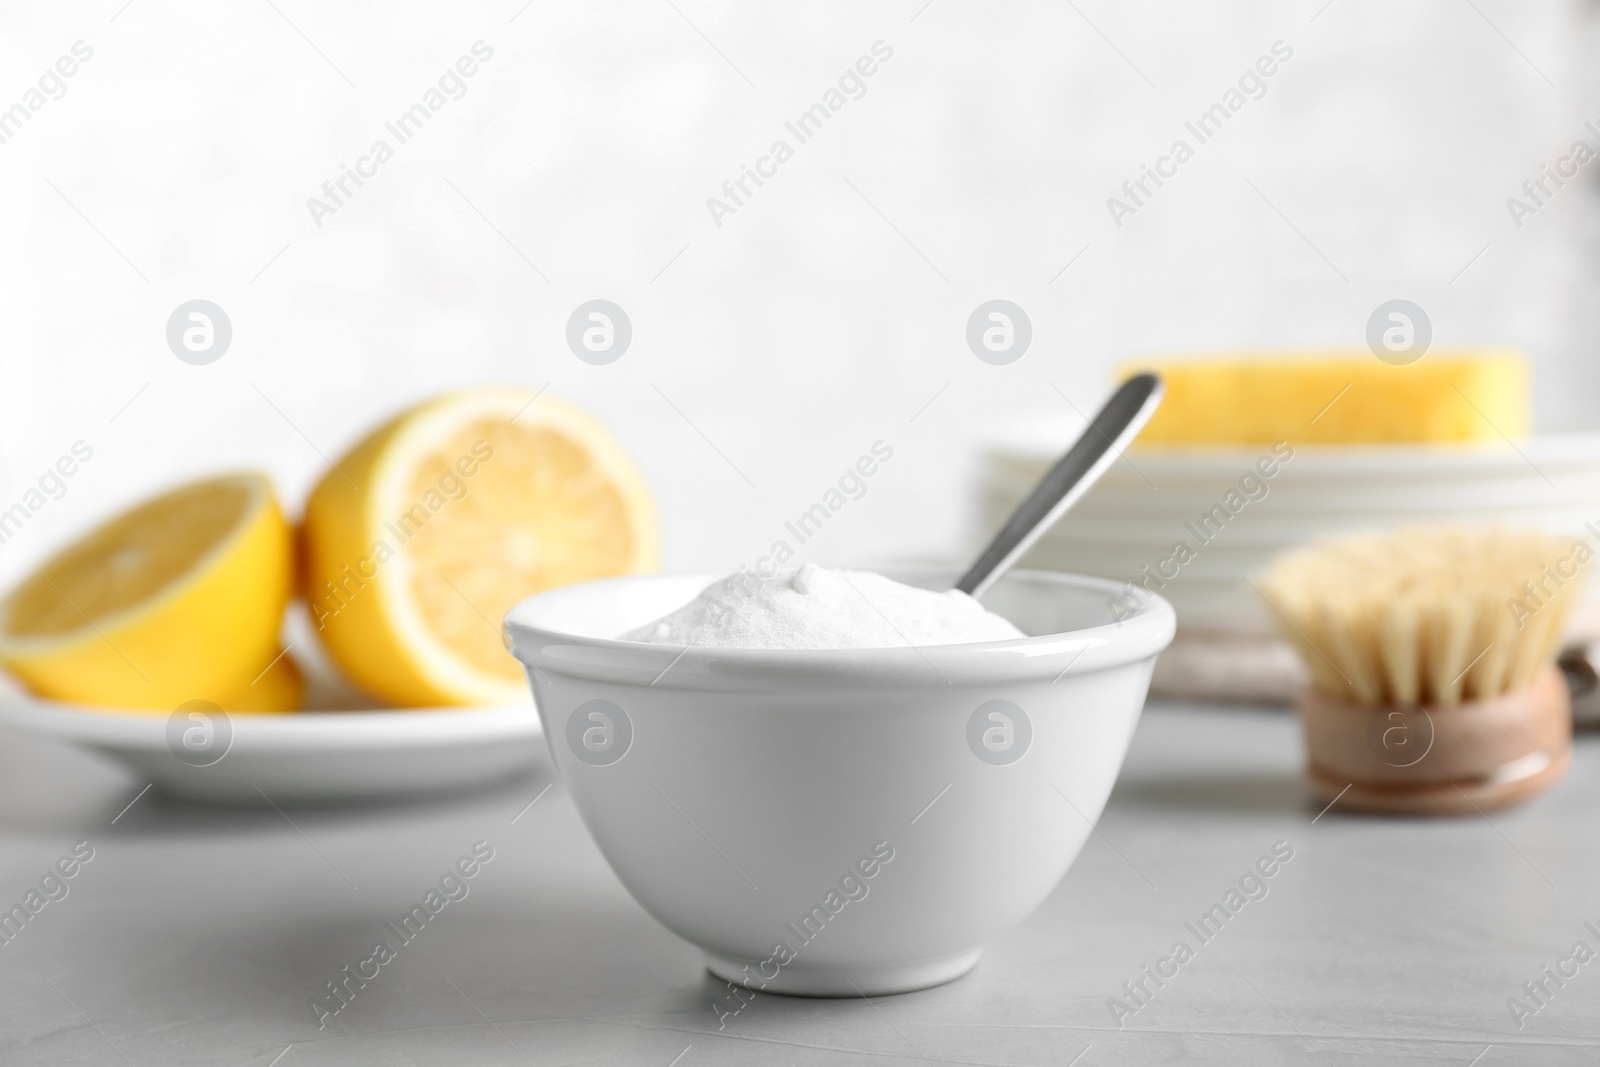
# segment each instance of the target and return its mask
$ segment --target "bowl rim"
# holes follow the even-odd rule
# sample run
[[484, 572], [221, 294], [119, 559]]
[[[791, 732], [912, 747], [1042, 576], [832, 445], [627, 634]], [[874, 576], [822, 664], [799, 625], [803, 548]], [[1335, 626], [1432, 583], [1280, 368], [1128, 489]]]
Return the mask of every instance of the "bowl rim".
[[[737, 649], [628, 641], [575, 634], [528, 621], [530, 610], [620, 585], [696, 579], [708, 587], [726, 574], [666, 573], [617, 577], [549, 590], [521, 600], [504, 618], [510, 652], [537, 677], [549, 672], [564, 676], [660, 688], [769, 688], [771, 682], [827, 683], [842, 689], [866, 684], [975, 684], [1016, 682], [1103, 670], [1154, 657], [1172, 641], [1176, 626], [1175, 611], [1166, 599], [1140, 586], [1078, 574], [1017, 568], [1000, 578], [1000, 584], [1023, 582], [1129, 598], [1132, 610], [1123, 619], [1081, 629], [1013, 639], [958, 644], [827, 650]], [[962, 568], [911, 564], [885, 568], [894, 576], [923, 575], [955, 580]]]

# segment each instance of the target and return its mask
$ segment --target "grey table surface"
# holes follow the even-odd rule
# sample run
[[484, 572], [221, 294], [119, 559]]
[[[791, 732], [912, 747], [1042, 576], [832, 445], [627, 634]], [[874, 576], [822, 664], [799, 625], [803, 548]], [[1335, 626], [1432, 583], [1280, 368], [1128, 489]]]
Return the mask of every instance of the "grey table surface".
[[[1517, 810], [1450, 821], [1417, 821], [1318, 811], [1299, 784], [1299, 730], [1284, 712], [1152, 705], [1096, 834], [1044, 907], [988, 952], [973, 974], [938, 989], [865, 1001], [756, 997], [734, 1015], [728, 990], [703, 972], [697, 951], [651, 921], [612, 877], [562, 788], [545, 761], [530, 777], [484, 792], [425, 803], [335, 809], [227, 810], [145, 796], [119, 816], [142, 784], [88, 755], [49, 743], [0, 736], [0, 902], [18, 902], [58, 858], [86, 839], [95, 855], [0, 953], [0, 1064], [476, 1064], [636, 1064], [658, 1067], [748, 1063], [1198, 1064], [1590, 1064], [1600, 1061], [1600, 962], [1568, 962], [1578, 941], [1600, 951], [1600, 858], [1594, 817], [1600, 797], [1600, 738], [1581, 738], [1571, 776], [1551, 794]], [[312, 1002], [480, 839], [495, 851], [468, 887], [320, 1029]], [[1189, 928], [1279, 841], [1294, 855], [1215, 936], [1202, 943]], [[1109, 999], [1137, 1006], [1123, 989], [1184, 940], [1194, 955], [1131, 1015], [1115, 1018]], [[1549, 990], [1538, 1013], [1523, 987], [1549, 967], [1578, 972]], [[1513, 996], [1531, 1009], [1519, 1021], [1510, 1010]]]

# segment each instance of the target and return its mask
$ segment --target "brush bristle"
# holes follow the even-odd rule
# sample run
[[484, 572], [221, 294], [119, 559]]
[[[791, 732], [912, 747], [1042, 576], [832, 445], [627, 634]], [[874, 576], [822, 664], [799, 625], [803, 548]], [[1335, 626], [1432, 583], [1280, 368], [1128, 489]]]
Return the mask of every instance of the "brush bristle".
[[1332, 699], [1360, 706], [1452, 706], [1522, 688], [1554, 657], [1595, 555], [1585, 540], [1540, 532], [1419, 525], [1384, 534], [1357, 535], [1308, 547], [1279, 557], [1258, 585], [1282, 632], [1304, 660], [1317, 689]]

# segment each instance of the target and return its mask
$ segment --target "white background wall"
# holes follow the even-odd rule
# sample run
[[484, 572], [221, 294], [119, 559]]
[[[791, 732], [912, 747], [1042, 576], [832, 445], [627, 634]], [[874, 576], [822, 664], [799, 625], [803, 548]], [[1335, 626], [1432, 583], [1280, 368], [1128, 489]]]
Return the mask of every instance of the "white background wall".
[[[96, 455], [0, 554], [0, 579], [10, 582], [73, 529], [160, 486], [207, 470], [262, 465], [277, 475], [291, 509], [336, 453], [385, 412], [448, 387], [488, 380], [544, 385], [599, 412], [638, 455], [662, 498], [671, 567], [724, 568], [755, 556], [877, 438], [893, 444], [896, 458], [811, 546], [826, 561], [953, 553], [969, 544], [967, 488], [974, 445], [1021, 422], [1056, 419], [1065, 437], [1104, 390], [1115, 363], [1146, 352], [1277, 345], [1359, 345], [1374, 306], [1404, 296], [1429, 310], [1438, 343], [1515, 343], [1537, 359], [1540, 422], [1549, 429], [1597, 426], [1595, 165], [1518, 231], [1504, 202], [1600, 115], [1583, 58], [1596, 44], [1590, 7], [1579, 0], [1185, 4], [1041, 3], [730, 4], [710, 0], [356, 5], [257, 0], [215, 5], [100, 0], [0, 7], [0, 108], [11, 105], [80, 38], [95, 55], [0, 151], [0, 501], [7, 505], [78, 438]], [[1104, 202], [1279, 39], [1295, 52], [1252, 102], [1119, 231]], [[718, 229], [704, 203], [880, 39], [895, 56], [754, 199]], [[336, 215], [315, 226], [306, 203], [481, 38], [494, 59]], [[622, 304], [635, 324], [634, 348], [611, 367], [581, 364], [562, 342], [568, 313], [593, 296]], [[963, 343], [967, 314], [991, 296], [1021, 303], [1034, 322], [1033, 350], [1006, 368], [981, 364]], [[184, 365], [165, 346], [167, 315], [195, 296], [221, 304], [235, 327], [231, 350], [210, 367]]]

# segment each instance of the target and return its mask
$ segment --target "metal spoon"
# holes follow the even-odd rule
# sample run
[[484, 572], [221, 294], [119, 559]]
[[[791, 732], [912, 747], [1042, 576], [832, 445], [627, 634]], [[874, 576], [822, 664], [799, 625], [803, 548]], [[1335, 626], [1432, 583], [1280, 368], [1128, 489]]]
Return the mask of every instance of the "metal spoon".
[[1088, 428], [1011, 515], [993, 540], [954, 588], [978, 598], [1061, 517], [1098, 480], [1152, 416], [1164, 396], [1164, 385], [1158, 376], [1144, 372], [1126, 381], [1091, 420]]

